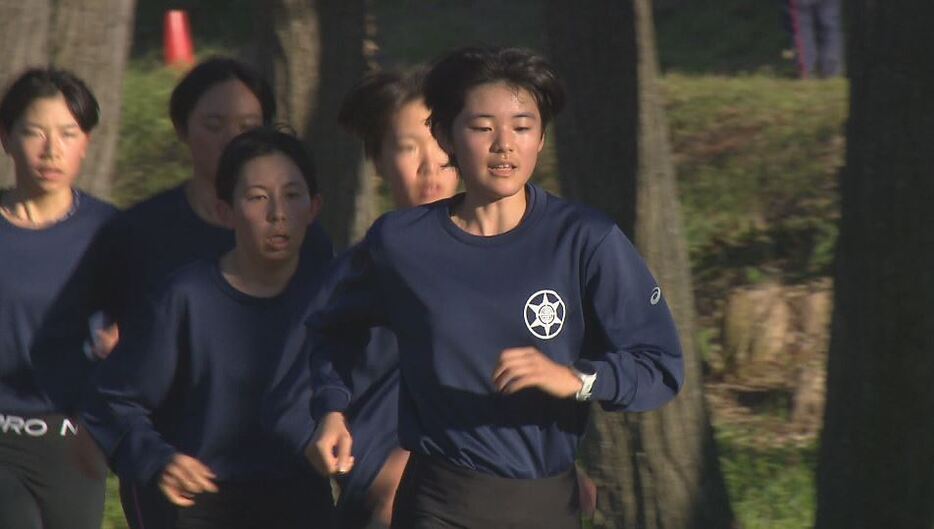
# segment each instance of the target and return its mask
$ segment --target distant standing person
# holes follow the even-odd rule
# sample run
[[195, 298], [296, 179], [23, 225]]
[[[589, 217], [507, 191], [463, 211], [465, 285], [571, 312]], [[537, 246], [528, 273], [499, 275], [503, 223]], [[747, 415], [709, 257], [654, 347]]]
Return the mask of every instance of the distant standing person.
[[98, 103], [86, 84], [68, 72], [55, 69], [35, 69], [25, 72], [10, 87], [0, 102], [0, 140], [15, 169], [15, 186], [0, 191], [0, 425], [0, 527], [7, 529], [99, 529], [104, 505], [106, 468], [102, 457], [75, 416], [86, 384], [98, 359], [110, 351], [83, 350], [89, 334], [89, 316], [100, 308], [92, 299], [96, 274], [90, 248], [100, 228], [117, 212], [114, 208], [78, 190], [74, 186], [100, 113]]
[[783, 0], [787, 15], [786, 20], [792, 35], [799, 76], [803, 79], [815, 77], [831, 77], [843, 75], [843, 33], [840, 0]]

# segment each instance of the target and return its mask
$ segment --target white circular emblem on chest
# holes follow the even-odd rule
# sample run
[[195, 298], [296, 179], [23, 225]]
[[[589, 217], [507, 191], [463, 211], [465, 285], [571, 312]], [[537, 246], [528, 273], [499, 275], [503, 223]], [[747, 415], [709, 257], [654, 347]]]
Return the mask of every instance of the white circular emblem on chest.
[[541, 290], [529, 296], [524, 309], [524, 319], [528, 329], [534, 336], [545, 340], [553, 338], [559, 334], [563, 326], [566, 314], [566, 308], [564, 302], [554, 290]]

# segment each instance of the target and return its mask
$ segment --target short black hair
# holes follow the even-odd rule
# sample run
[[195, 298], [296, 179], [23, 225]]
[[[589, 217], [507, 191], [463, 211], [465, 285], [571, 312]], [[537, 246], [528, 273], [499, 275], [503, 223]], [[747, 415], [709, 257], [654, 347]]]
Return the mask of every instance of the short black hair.
[[276, 153], [280, 153], [291, 159], [302, 173], [310, 195], [314, 197], [318, 192], [315, 167], [313, 157], [300, 139], [282, 127], [265, 126], [246, 131], [232, 139], [224, 149], [219, 160], [215, 184], [215, 190], [218, 198], [229, 204], [233, 204], [233, 194], [243, 168], [249, 161], [259, 157]]
[[479, 47], [467, 47], [452, 51], [437, 61], [427, 75], [424, 88], [426, 105], [432, 113], [429, 118], [433, 134], [438, 137], [439, 132], [450, 138], [454, 119], [463, 109], [467, 92], [478, 85], [500, 82], [528, 91], [535, 101], [541, 117], [543, 133], [550, 121], [563, 107], [565, 100], [565, 89], [554, 68], [540, 55], [530, 50], [521, 48]]
[[262, 111], [263, 124], [268, 125], [275, 119], [276, 105], [274, 94], [268, 82], [260, 75], [246, 64], [231, 58], [217, 56], [209, 58], [195, 66], [179, 83], [172, 92], [169, 111], [172, 122], [177, 131], [187, 134], [187, 124], [192, 111], [204, 93], [217, 84], [232, 80], [239, 80], [251, 91], [260, 103]]
[[0, 102], [0, 128], [9, 132], [20, 117], [34, 100], [62, 95], [70, 112], [83, 132], [88, 133], [98, 124], [100, 117], [100, 108], [97, 100], [86, 84], [77, 76], [66, 70], [50, 67], [28, 69], [10, 85]]
[[342, 127], [363, 140], [366, 154], [371, 160], [375, 160], [381, 153], [382, 141], [394, 114], [407, 104], [424, 98], [423, 85], [427, 69], [421, 65], [407, 70], [385, 71], [374, 72], [367, 75], [346, 95], [339, 110], [338, 121]]

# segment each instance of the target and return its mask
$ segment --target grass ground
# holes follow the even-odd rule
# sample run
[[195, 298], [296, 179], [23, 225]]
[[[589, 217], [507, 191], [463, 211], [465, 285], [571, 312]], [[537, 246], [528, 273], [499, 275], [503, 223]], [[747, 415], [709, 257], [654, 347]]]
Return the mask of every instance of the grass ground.
[[127, 529], [127, 525], [120, 505], [116, 479], [112, 475], [107, 484], [107, 493], [105, 507], [104, 517], [101, 529]]
[[813, 526], [816, 505], [814, 493], [817, 449], [816, 443], [780, 445], [763, 444], [756, 436], [751, 437], [747, 431], [737, 431], [727, 425], [721, 424], [717, 426], [717, 438], [722, 468], [734, 510], [743, 529], [805, 529]]
[[[844, 81], [802, 82], [791, 79], [791, 63], [780, 57], [786, 43], [775, 3], [740, 0], [681, 0], [678, 6], [657, 11], [656, 22], [663, 79], [695, 283], [701, 326], [699, 340], [702, 344], [714, 337], [717, 301], [727, 287], [775, 278], [790, 283], [829, 273], [837, 221], [836, 174], [842, 159], [847, 86]], [[813, 437], [774, 443], [767, 424], [788, 418], [766, 409], [754, 423], [736, 421], [714, 409], [721, 461], [735, 511], [744, 528], [805, 529], [812, 525], [814, 509], [814, 476], [817, 447]], [[176, 75], [158, 67], [160, 2], [140, 2], [133, 56], [127, 76], [115, 200], [127, 205], [187, 177], [187, 153], [177, 142], [164, 110]], [[543, 48], [542, 19], [534, 0], [516, 0], [507, 4], [485, 0], [374, 0], [381, 63], [392, 64], [424, 61], [455, 44], [489, 42]], [[199, 49], [233, 50], [247, 38], [251, 24], [247, 0], [179, 0], [174, 4], [190, 10]], [[125, 528], [112, 482], [104, 529]], [[222, 16], [226, 24], [202, 23]]]

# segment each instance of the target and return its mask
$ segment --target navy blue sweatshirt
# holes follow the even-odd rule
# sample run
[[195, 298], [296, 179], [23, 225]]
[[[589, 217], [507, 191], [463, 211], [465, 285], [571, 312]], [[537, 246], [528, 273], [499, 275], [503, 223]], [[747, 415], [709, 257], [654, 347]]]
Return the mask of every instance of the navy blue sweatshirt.
[[346, 364], [338, 367], [338, 372], [345, 374], [344, 379], [351, 382], [351, 401], [345, 411], [348, 425], [354, 436], [352, 451], [355, 463], [350, 472], [340, 477], [341, 493], [338, 505], [339, 510], [363, 508], [369, 488], [392, 451], [400, 446], [398, 435], [400, 377], [398, 344], [395, 336], [387, 327], [379, 327], [371, 330], [371, 337], [363, 359], [354, 359], [346, 355], [335, 360]]
[[[363, 505], [370, 486], [392, 451], [400, 446], [397, 433], [400, 375], [398, 368], [398, 346], [394, 334], [384, 327], [372, 329], [364, 350], [365, 358], [344, 355], [336, 359], [338, 372], [345, 376], [352, 396], [346, 413], [348, 424], [354, 435], [353, 452], [355, 463], [350, 473], [338, 477], [341, 488], [338, 509], [367, 509]], [[278, 370], [266, 403], [265, 416], [268, 428], [285, 441], [297, 453], [301, 453], [313, 434], [315, 423], [309, 414], [308, 403], [312, 396], [312, 385], [309, 369], [309, 354], [314, 345], [309, 340], [296, 356], [288, 356]]]
[[[111, 262], [110, 303], [117, 307], [118, 317], [132, 310], [132, 306], [150, 290], [163, 283], [170, 274], [184, 265], [200, 259], [214, 259], [234, 246], [234, 235], [232, 231], [206, 222], [197, 215], [187, 200], [184, 184], [160, 193], [134, 206], [119, 216], [107, 229], [107, 242], [116, 258]], [[331, 242], [318, 223], [314, 223], [307, 231], [302, 248], [302, 259], [315, 261], [320, 256], [333, 254]]]
[[46, 228], [34, 230], [18, 227], [0, 216], [0, 413], [24, 415], [59, 413], [72, 414], [77, 407], [94, 362], [85, 355], [83, 347], [89, 335], [89, 318], [92, 312], [105, 308], [95, 295], [98, 290], [102, 260], [107, 258], [94, 241], [100, 229], [116, 212], [115, 208], [79, 191], [76, 205], [71, 216]]
[[474, 237], [455, 226], [448, 212], [462, 196], [426, 206], [390, 213], [378, 220], [337, 273], [336, 286], [325, 307], [308, 320], [317, 350], [311, 354], [311, 371], [316, 391], [312, 406], [313, 417], [345, 409], [352, 395], [335, 359], [345, 355], [360, 356], [365, 344], [360, 331], [379, 324], [390, 327], [399, 340], [401, 379], [399, 434], [402, 447], [487, 474], [516, 478], [539, 478], [563, 472], [574, 463], [577, 445], [586, 425], [588, 407], [571, 399], [557, 399], [533, 388], [514, 395], [499, 394], [491, 377], [503, 349], [533, 345], [556, 362], [567, 365], [580, 358], [590, 359], [598, 373], [592, 396], [608, 410], [644, 411], [659, 407], [674, 397], [683, 382], [681, 348], [670, 312], [655, 281], [631, 243], [611, 220], [592, 210], [555, 197], [530, 184], [528, 212], [519, 227], [497, 237]]
[[89, 430], [104, 450], [120, 478], [145, 483], [157, 476], [177, 451], [195, 457], [212, 469], [220, 481], [287, 477], [307, 470], [307, 466], [262, 426], [263, 400], [275, 370], [288, 348], [299, 349], [304, 340], [307, 307], [329, 256], [322, 256], [315, 271], [306, 266], [305, 274], [296, 274], [284, 292], [272, 298], [257, 298], [238, 291], [223, 278], [216, 261], [200, 261], [181, 268], [141, 311], [133, 311], [123, 324], [120, 344], [98, 373], [97, 392], [82, 415]]
[[[395, 336], [386, 327], [379, 327], [369, 333], [363, 359], [346, 356], [338, 357], [338, 370], [346, 376], [353, 396], [347, 414], [349, 424], [355, 435], [353, 450], [355, 465], [350, 473], [340, 477], [341, 491], [339, 507], [357, 506], [364, 500], [370, 485], [382, 467], [391, 451], [399, 446], [397, 432], [399, 383], [398, 348]], [[309, 354], [313, 344], [307, 341], [301, 349], [290, 348], [279, 367], [265, 404], [264, 419], [267, 428], [285, 441], [295, 453], [301, 454], [312, 436], [315, 424], [308, 412], [308, 405], [312, 392], [309, 369]], [[312, 306], [320, 305], [328, 296], [333, 284], [320, 289]], [[331, 269], [342, 265], [334, 264]], [[350, 255], [346, 252], [341, 258]]]

